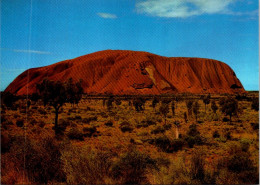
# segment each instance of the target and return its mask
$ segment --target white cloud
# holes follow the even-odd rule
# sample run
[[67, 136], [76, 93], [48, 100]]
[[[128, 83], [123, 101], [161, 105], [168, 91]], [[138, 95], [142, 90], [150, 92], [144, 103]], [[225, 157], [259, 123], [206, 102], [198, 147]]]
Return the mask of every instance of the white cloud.
[[237, 0], [143, 0], [136, 3], [136, 8], [137, 12], [142, 13], [144, 13], [148, 15], [161, 17], [178, 18], [183, 18], [192, 16], [196, 15], [209, 14], [223, 13], [224, 14], [230, 12], [228, 8], [230, 4], [231, 4]]
[[31, 50], [24, 50], [16, 49], [4, 48], [0, 48], [2, 50], [6, 50], [15, 52], [28, 53], [30, 53], [43, 54], [48, 55], [52, 53], [45, 51]]
[[52, 53], [44, 51], [30, 50], [23, 50], [13, 49], [14, 52], [18, 52], [29, 53], [44, 54], [50, 54]]
[[97, 15], [103, 18], [108, 19], [114, 19], [118, 17], [114, 14], [106, 13], [99, 12], [101, 13], [97, 13]]

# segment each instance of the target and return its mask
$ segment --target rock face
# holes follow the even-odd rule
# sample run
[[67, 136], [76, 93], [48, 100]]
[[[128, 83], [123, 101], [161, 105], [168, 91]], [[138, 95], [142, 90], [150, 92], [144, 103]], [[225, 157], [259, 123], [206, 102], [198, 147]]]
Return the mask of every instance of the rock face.
[[72, 77], [74, 81], [83, 80], [83, 88], [86, 93], [99, 94], [105, 94], [109, 93], [116, 94], [151, 94], [174, 93], [182, 93], [186, 92], [195, 93], [245, 93], [244, 88], [232, 69], [226, 64], [222, 62], [210, 59], [175, 57], [164, 57], [145, 52], [118, 50], [106, 50], [97, 52], [69, 60], [67, 60], [43, 67], [29, 69], [18, 76], [5, 90], [18, 95], [31, 94], [36, 92], [36, 84], [41, 82], [45, 78], [52, 80], [56, 80], [65, 81]]

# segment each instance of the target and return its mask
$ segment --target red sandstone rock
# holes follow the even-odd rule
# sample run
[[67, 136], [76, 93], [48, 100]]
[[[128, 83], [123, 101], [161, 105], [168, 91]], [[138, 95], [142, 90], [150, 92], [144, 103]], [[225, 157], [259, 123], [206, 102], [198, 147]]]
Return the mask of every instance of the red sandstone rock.
[[172, 57], [164, 57], [145, 52], [118, 50], [106, 50], [97, 52], [69, 60], [67, 60], [43, 67], [29, 69], [21, 74], [7, 87], [5, 91], [9, 91], [18, 95], [23, 95], [27, 93], [31, 94], [36, 92], [36, 84], [41, 82], [45, 78], [52, 80], [56, 80], [65, 81], [72, 77], [74, 81], [83, 80], [83, 88], [86, 93], [101, 94], [111, 93], [114, 94], [151, 94], [174, 93], [182, 93], [186, 92], [195, 93], [245, 93], [244, 88], [232, 69], [226, 64], [222, 62], [210, 59], [196, 58]]

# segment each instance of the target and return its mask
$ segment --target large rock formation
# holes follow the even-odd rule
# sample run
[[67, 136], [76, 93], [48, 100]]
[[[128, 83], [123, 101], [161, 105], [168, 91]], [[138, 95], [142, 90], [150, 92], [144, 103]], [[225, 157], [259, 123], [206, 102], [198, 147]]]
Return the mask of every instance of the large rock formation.
[[72, 77], [74, 81], [83, 80], [83, 88], [86, 93], [101, 94], [111, 93], [116, 94], [151, 94], [174, 93], [182, 93], [186, 92], [195, 93], [233, 93], [237, 92], [241, 93], [245, 92], [244, 88], [232, 69], [226, 64], [222, 62], [210, 59], [196, 58], [172, 57], [164, 57], [145, 52], [118, 50], [106, 50], [75, 58], [76, 59], [67, 60], [43, 67], [29, 69], [18, 76], [5, 90], [19, 95], [23, 95], [27, 93], [31, 94], [36, 92], [36, 84], [41, 82], [45, 78], [52, 80], [56, 80], [65, 81]]

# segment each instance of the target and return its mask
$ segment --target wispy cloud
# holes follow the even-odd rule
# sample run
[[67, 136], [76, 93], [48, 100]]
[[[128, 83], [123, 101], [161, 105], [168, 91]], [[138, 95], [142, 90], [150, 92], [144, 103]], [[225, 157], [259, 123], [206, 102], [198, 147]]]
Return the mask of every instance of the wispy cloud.
[[[236, 2], [238, 0], [141, 0], [136, 3], [136, 9], [138, 13], [143, 13], [152, 16], [164, 17], [173, 18], [184, 18], [197, 15], [208, 14], [231, 14], [236, 15], [228, 8], [231, 4]], [[241, 12], [240, 15], [242, 14]]]
[[96, 14], [99, 15], [97, 16], [107, 19], [115, 19], [118, 17], [114, 14], [100, 12]]
[[45, 51], [31, 50], [22, 50], [18, 49], [4, 48], [0, 48], [2, 50], [6, 50], [15, 52], [26, 53], [32, 53], [41, 54], [48, 55], [52, 53]]

